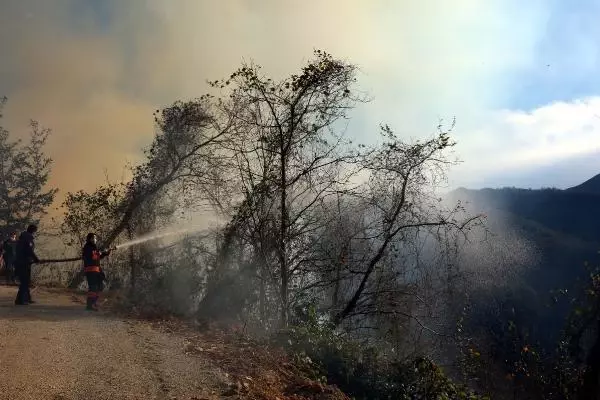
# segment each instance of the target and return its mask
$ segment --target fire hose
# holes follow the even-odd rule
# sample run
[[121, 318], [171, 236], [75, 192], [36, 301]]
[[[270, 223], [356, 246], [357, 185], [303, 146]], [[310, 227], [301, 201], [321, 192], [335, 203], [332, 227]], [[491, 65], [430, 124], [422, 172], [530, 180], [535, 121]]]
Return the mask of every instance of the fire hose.
[[[35, 264], [45, 264], [56, 263], [73, 262], [82, 260], [82, 257], [73, 257], [69, 258], [51, 259], [42, 259], [38, 260]], [[116, 250], [116, 247], [112, 247], [106, 250], [110, 250], [108, 251]], [[36, 286], [32, 291], [32, 294], [37, 288]]]
[[43, 259], [38, 261], [37, 264], [57, 263], [66, 262], [71, 262], [78, 261], [82, 259], [81, 257], [72, 257], [74, 258], [55, 259]]
[[[67, 258], [57, 259], [42, 259], [37, 262], [37, 264], [59, 263], [66, 262], [72, 262], [82, 260], [82, 256], [78, 257]], [[111, 247], [111, 248], [103, 250], [103, 252], [116, 250], [116, 247]]]
[[[71, 257], [73, 258], [53, 259], [43, 259], [39, 260], [34, 264], [46, 264], [55, 263], [70, 262], [79, 261], [83, 258], [79, 257]], [[39, 286], [36, 285], [32, 290], [31, 288], [31, 293], [35, 293], [37, 290]]]

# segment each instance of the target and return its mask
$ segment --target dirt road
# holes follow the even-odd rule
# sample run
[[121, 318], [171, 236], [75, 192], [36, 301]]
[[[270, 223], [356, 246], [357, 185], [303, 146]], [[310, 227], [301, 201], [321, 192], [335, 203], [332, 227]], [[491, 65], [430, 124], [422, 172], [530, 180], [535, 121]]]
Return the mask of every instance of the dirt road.
[[74, 301], [69, 295], [40, 290], [34, 293], [35, 304], [17, 307], [13, 305], [16, 288], [0, 286], [0, 398], [8, 400], [37, 399], [64, 400], [127, 399], [218, 399], [226, 384], [226, 377], [213, 362], [196, 356], [186, 355], [184, 351], [184, 338], [171, 334], [162, 333], [142, 322], [125, 320], [105, 312], [92, 313], [85, 311], [83, 305]]

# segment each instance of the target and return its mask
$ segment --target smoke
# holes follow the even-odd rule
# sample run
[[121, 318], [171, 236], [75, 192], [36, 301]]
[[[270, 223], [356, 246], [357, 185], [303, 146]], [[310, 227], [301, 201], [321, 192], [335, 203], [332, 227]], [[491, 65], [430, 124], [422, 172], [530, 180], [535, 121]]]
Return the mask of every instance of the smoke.
[[522, 276], [526, 272], [540, 261], [540, 251], [535, 242], [526, 236], [515, 217], [499, 208], [497, 203], [488, 197], [478, 198], [471, 197], [467, 191], [455, 191], [448, 198], [448, 202], [454, 202], [459, 201], [464, 208], [464, 215], [481, 215], [485, 217], [484, 224], [476, 227], [470, 231], [467, 239], [458, 244], [455, 250], [455, 263], [465, 275], [470, 288], [475, 290], [480, 289], [488, 290], [493, 288], [497, 289], [515, 284]]
[[0, 94], [10, 98], [6, 111], [7, 125], [18, 136], [30, 117], [55, 130], [48, 149], [55, 162], [51, 184], [61, 188], [60, 197], [67, 191], [94, 189], [106, 172], [114, 179], [122, 176], [124, 163], [140, 161], [140, 148], [152, 139], [154, 110], [174, 100], [200, 96], [206, 89], [205, 80], [226, 76], [245, 59], [255, 58], [275, 77], [295, 72], [316, 46], [361, 66], [365, 86], [378, 102], [362, 109], [357, 117], [356, 135], [367, 141], [380, 121], [388, 121], [399, 129], [434, 124], [440, 115], [457, 115], [464, 121], [509, 91], [509, 85], [498, 77], [501, 73], [530, 63], [530, 54], [540, 32], [545, 29], [544, 8], [537, 2], [525, 5], [514, 1], [464, 2], [453, 4], [438, 0], [419, 2], [310, 1], [301, 3], [274, 1], [251, 3], [239, 0], [212, 2], [181, 0], [166, 2], [154, 0], [133, 3], [111, 0], [101, 2], [62, 0], [52, 3], [23, 0], [2, 2], [0, 17]]
[[491, 199], [474, 201], [467, 191], [453, 191], [442, 198], [441, 207], [447, 210], [454, 210], [459, 200], [464, 209], [454, 216], [458, 220], [484, 214], [483, 224], [476, 224], [464, 232], [441, 233], [430, 232], [420, 234], [416, 241], [420, 247], [404, 264], [411, 264], [412, 275], [407, 275], [416, 288], [417, 298], [409, 312], [418, 317], [408, 322], [407, 335], [414, 335], [416, 345], [409, 344], [409, 351], [414, 351], [415, 345], [424, 353], [441, 362], [449, 362], [454, 360], [453, 350], [440, 340], [438, 333], [455, 334], [457, 322], [469, 305], [479, 311], [486, 309], [488, 301], [505, 297], [507, 293], [521, 290], [527, 272], [540, 261], [540, 252], [538, 247], [520, 228], [517, 220], [507, 213], [501, 211]]

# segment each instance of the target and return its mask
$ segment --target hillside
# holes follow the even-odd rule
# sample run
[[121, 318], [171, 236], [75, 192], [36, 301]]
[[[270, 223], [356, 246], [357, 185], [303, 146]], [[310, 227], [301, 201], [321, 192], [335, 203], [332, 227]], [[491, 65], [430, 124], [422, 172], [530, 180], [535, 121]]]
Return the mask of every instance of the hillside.
[[[533, 243], [536, 254], [535, 261], [524, 270], [522, 282], [512, 282], [510, 293], [482, 293], [480, 300], [481, 307], [490, 302], [493, 296], [500, 296], [505, 308], [517, 310], [511, 318], [520, 317], [526, 325], [530, 334], [549, 345], [554, 341], [569, 309], [568, 304], [551, 304], [551, 292], [560, 289], [576, 289], [580, 280], [587, 274], [584, 264], [587, 260], [593, 265], [600, 264], [600, 223], [600, 174], [580, 185], [565, 190], [553, 189], [542, 189], [538, 190], [513, 188], [470, 190], [462, 188], [451, 192], [450, 197], [454, 200], [462, 200], [471, 211], [486, 213], [491, 226], [497, 226], [499, 222], [518, 231], [522, 238]], [[485, 312], [480, 312], [478, 318], [485, 318], [477, 322], [493, 325], [497, 322], [492, 315], [485, 316]]]
[[594, 185], [583, 184], [567, 190], [551, 189], [543, 189], [537, 190], [513, 188], [470, 190], [460, 189], [452, 193], [452, 197], [469, 201], [474, 208], [483, 210], [487, 212], [504, 211], [514, 215], [516, 220], [525, 219], [536, 222], [551, 230], [592, 242], [600, 242], [600, 226], [597, 222], [600, 217], [600, 191], [592, 192]]
[[528, 239], [534, 242], [541, 256], [537, 266], [543, 269], [544, 278], [540, 279], [539, 271], [535, 271], [535, 278], [538, 284], [545, 286], [563, 283], [574, 277], [575, 272], [584, 261], [597, 262], [600, 243], [600, 174], [583, 183], [565, 190], [553, 189], [529, 189], [511, 188], [470, 190], [462, 188], [454, 191], [450, 194], [451, 199], [464, 201], [471, 211], [486, 213], [491, 221], [500, 220], [517, 229]]
[[[548, 290], [557, 286], [568, 284], [578, 276], [577, 271], [583, 272], [583, 261], [597, 262], [600, 245], [600, 193], [586, 192], [573, 189], [562, 190], [554, 189], [544, 189], [538, 190], [511, 188], [474, 190], [459, 189], [451, 193], [451, 199], [464, 201], [471, 211], [486, 213], [491, 225], [498, 221], [519, 231], [524, 238], [534, 243], [539, 256], [535, 266], [530, 270], [531, 279], [539, 289]], [[581, 184], [578, 188], [584, 188], [586, 184]]]

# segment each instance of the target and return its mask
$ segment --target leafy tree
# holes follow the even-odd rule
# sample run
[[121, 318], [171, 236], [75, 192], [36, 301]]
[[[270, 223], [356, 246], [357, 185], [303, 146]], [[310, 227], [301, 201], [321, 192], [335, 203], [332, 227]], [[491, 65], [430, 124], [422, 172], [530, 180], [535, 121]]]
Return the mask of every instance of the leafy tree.
[[[372, 251], [361, 254], [362, 271], [358, 274], [359, 279], [336, 319], [337, 324], [352, 315], [377, 314], [396, 314], [403, 311], [396, 306], [396, 297], [382, 306], [381, 302], [370, 301], [368, 287], [374, 273], [390, 251], [392, 255], [398, 250], [392, 246], [396, 240], [405, 241], [412, 235], [426, 232], [434, 237], [443, 238], [443, 234], [452, 231], [464, 235], [473, 225], [481, 223], [482, 215], [465, 216], [460, 203], [448, 210], [438, 205], [440, 201], [436, 190], [445, 177], [446, 168], [453, 163], [446, 158], [445, 152], [454, 144], [450, 139], [449, 133], [441, 130], [437, 136], [429, 140], [410, 143], [403, 141], [387, 126], [382, 126], [383, 145], [366, 154], [361, 159], [369, 178], [362, 189], [350, 193], [351, 196], [359, 198], [369, 211], [366, 230], [364, 236]], [[381, 292], [372, 290], [371, 295]]]
[[586, 262], [586, 268], [588, 272], [588, 278], [582, 292], [574, 296], [567, 296], [572, 307], [564, 332], [564, 338], [559, 345], [560, 353], [563, 357], [561, 365], [568, 365], [568, 369], [562, 368], [560, 372], [563, 372], [562, 381], [570, 383], [576, 382], [581, 384], [577, 388], [577, 400], [592, 400], [600, 397], [600, 268], [591, 268]]
[[[258, 199], [255, 203], [254, 223], [248, 219], [255, 227], [261, 225], [264, 240], [266, 224], [274, 245], [269, 248], [269, 257], [263, 259], [269, 266], [270, 272], [262, 275], [277, 276], [280, 321], [284, 326], [289, 319], [290, 289], [295, 286], [294, 274], [298, 270], [302, 252], [308, 244], [307, 234], [326, 222], [314, 219], [313, 211], [321, 206], [324, 199], [341, 189], [355, 172], [350, 166], [355, 160], [356, 154], [345, 147], [348, 143], [340, 132], [340, 124], [356, 102], [363, 100], [354, 90], [356, 67], [336, 59], [324, 52], [316, 49], [314, 59], [308, 62], [299, 74], [276, 82], [261, 73], [259, 66], [245, 64], [227, 79], [211, 82], [213, 87], [230, 90], [228, 97], [217, 101], [222, 113], [232, 124], [236, 137], [232, 142], [238, 176], [232, 181], [242, 189], [238, 197]], [[269, 260], [271, 254], [276, 260]]]
[[[177, 102], [155, 113], [157, 132], [151, 145], [145, 151], [146, 161], [133, 168], [133, 179], [126, 184], [122, 200], [116, 208], [117, 214], [116, 222], [106, 234], [104, 243], [107, 247], [125, 231], [131, 231], [133, 221], [144, 206], [169, 190], [177, 192], [180, 199], [189, 207], [197, 200], [218, 198], [211, 191], [219, 187], [221, 182], [220, 174], [227, 159], [223, 153], [224, 143], [228, 137], [230, 127], [226, 119], [223, 125], [211, 113], [211, 105], [208, 96], [186, 102]], [[79, 286], [84, 276], [79, 272], [73, 276], [69, 286], [73, 288]]]
[[91, 232], [95, 232], [102, 238], [111, 230], [116, 222], [123, 199], [124, 193], [124, 186], [116, 184], [109, 184], [99, 187], [94, 191], [90, 193], [81, 190], [73, 193], [68, 193], [62, 205], [65, 211], [61, 226], [61, 232], [68, 238], [66, 244], [70, 246], [74, 246], [79, 249], [84, 244], [87, 233]]
[[[229, 202], [220, 202], [231, 216], [220, 253], [232, 256], [232, 238], [236, 237], [239, 256], [226, 267], [221, 261], [213, 276], [227, 276], [224, 280], [237, 287], [230, 275], [221, 273], [222, 268], [238, 269], [242, 264], [257, 270], [247, 271], [259, 288], [260, 309], [264, 309], [264, 298], [269, 292], [271, 302], [277, 304], [280, 325], [287, 325], [291, 310], [308, 298], [323, 300], [324, 292], [330, 292], [336, 312], [334, 318], [339, 323], [350, 317], [362, 318], [366, 315], [397, 315], [410, 318], [411, 314], [402, 308], [406, 301], [399, 301], [398, 294], [406, 291], [406, 285], [399, 279], [393, 278], [395, 265], [391, 260], [393, 244], [421, 239], [426, 233], [437, 237], [465, 231], [480, 221], [480, 217], [462, 217], [460, 206], [447, 210], [439, 207], [435, 190], [444, 176], [445, 169], [454, 163], [445, 159], [445, 153], [452, 145], [448, 133], [440, 131], [437, 136], [424, 142], [406, 143], [385, 126], [382, 130], [384, 145], [370, 147], [355, 145], [344, 136], [346, 114], [358, 103], [366, 99], [355, 90], [356, 67], [318, 50], [300, 73], [276, 82], [264, 75], [258, 65], [245, 64], [227, 79], [211, 82], [212, 86], [226, 91], [227, 95], [216, 102], [221, 117], [231, 124], [232, 138], [226, 143], [233, 156], [233, 167], [228, 173], [230, 188]], [[350, 229], [340, 233], [337, 241], [344, 249], [323, 249], [330, 227], [346, 218], [339, 213], [354, 213], [358, 215]], [[336, 211], [335, 202], [348, 204]], [[386, 300], [386, 308], [375, 304]], [[361, 208], [369, 211], [356, 213]]]
[[[30, 135], [27, 143], [20, 140], [12, 140], [8, 131], [0, 125], [0, 219], [1, 229], [7, 231], [22, 228], [31, 223], [39, 223], [40, 219], [46, 214], [48, 208], [52, 203], [58, 189], [47, 187], [52, 165], [52, 159], [45, 154], [44, 148], [51, 133], [49, 129], [41, 127], [38, 122], [31, 120], [30, 125]], [[1, 111], [6, 102], [6, 97], [0, 103], [0, 119], [2, 116]]]

